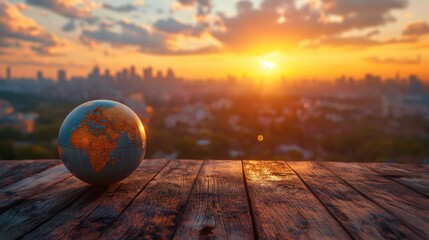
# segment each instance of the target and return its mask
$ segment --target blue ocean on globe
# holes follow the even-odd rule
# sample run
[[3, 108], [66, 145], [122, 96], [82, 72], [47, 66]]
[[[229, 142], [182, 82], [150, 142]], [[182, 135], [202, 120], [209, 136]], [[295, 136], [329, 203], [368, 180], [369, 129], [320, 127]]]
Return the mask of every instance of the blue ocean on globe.
[[76, 177], [88, 183], [95, 185], [109, 185], [121, 181], [130, 175], [137, 169], [141, 162], [145, 153], [146, 147], [146, 135], [143, 125], [137, 115], [128, 107], [118, 102], [107, 100], [96, 100], [82, 104], [72, 111], [66, 118], [61, 126], [58, 138], [58, 147], [60, 156], [67, 169]]

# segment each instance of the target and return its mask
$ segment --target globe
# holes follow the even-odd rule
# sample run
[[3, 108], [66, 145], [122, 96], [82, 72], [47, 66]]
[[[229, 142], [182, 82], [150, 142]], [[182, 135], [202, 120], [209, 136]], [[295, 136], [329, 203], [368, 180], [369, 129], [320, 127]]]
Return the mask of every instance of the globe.
[[58, 148], [59, 154], [66, 168], [76, 177], [81, 180], [93, 185], [109, 185], [120, 181], [126, 178], [134, 172], [140, 164], [144, 156], [146, 148], [146, 136], [144, 128], [138, 116], [128, 107], [118, 102], [107, 100], [97, 100], [84, 103], [73, 110], [65, 119], [60, 128], [58, 139]]

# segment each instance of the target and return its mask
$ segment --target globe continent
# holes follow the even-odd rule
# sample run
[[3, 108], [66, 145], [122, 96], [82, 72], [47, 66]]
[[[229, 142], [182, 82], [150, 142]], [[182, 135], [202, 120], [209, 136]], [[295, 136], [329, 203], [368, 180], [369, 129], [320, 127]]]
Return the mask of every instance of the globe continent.
[[58, 147], [60, 156], [64, 164], [71, 173], [78, 178], [93, 185], [108, 185], [122, 180], [134, 172], [141, 162], [145, 153], [146, 147], [146, 137], [144, 128], [138, 116], [128, 107], [118, 102], [107, 100], [97, 100], [85, 103], [79, 106], [68, 115], [61, 126], [58, 138]]

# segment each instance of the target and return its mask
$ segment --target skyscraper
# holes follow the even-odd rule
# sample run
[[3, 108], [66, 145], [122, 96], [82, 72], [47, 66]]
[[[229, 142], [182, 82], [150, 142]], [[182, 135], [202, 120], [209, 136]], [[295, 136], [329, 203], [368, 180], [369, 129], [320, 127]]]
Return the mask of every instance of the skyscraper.
[[94, 67], [92, 72], [95, 78], [96, 76], [98, 78], [100, 75], [100, 69], [98, 65]]
[[423, 85], [420, 79], [415, 75], [410, 75], [409, 78], [409, 94], [412, 95], [420, 95], [424, 93], [423, 86]]
[[136, 74], [135, 72], [135, 68], [136, 67], [132, 66], [130, 68], [130, 78], [133, 79], [134, 78]]
[[129, 80], [129, 76], [128, 69], [124, 68], [122, 71], [122, 77], [123, 79], [121, 80], [127, 82]]
[[156, 79], [159, 80], [163, 79], [163, 75], [161, 70], [158, 70], [156, 75]]
[[153, 79], [153, 71], [152, 67], [148, 67], [143, 69], [143, 74], [144, 80], [147, 80], [145, 81]]
[[136, 67], [132, 66], [131, 65], [130, 72], [129, 80], [131, 84], [137, 84], [139, 79], [139, 77], [136, 72], [135, 69], [135, 68]]
[[58, 70], [57, 75], [57, 79], [60, 84], [61, 82], [61, 84], [66, 82], [67, 81], [66, 76], [66, 71], [64, 70]]
[[175, 79], [175, 75], [174, 71], [170, 68], [168, 68], [167, 72], [166, 79], [170, 80], [174, 80]]
[[11, 68], [9, 65], [6, 69], [6, 78], [7, 80], [11, 80], [12, 79], [12, 75]]
[[40, 69], [38, 72], [37, 70], [37, 75], [36, 77], [37, 81], [40, 81], [38, 82], [43, 81], [44, 77], [43, 78], [43, 73]]
[[109, 69], [105, 69], [104, 73], [104, 77], [106, 78], [110, 78], [111, 77], [110, 74], [110, 70]]

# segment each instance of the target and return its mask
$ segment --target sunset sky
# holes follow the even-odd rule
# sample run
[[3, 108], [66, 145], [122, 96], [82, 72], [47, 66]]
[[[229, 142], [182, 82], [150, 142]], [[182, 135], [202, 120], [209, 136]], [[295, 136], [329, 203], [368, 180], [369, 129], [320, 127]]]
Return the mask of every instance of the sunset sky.
[[[414, 73], [429, 81], [429, 0], [241, 0], [139, 0], [135, 1], [91, 0], [44, 0], [8, 1], [0, 0], [0, 76], [5, 77], [4, 68], [12, 66], [14, 76], [34, 77], [37, 70], [43, 70], [46, 76], [55, 77], [58, 68], [66, 69], [69, 76], [86, 74], [95, 65], [115, 71], [133, 65], [139, 68], [150, 65], [157, 69], [173, 68], [179, 76], [192, 79], [205, 78], [224, 78], [227, 74], [252, 76], [256, 77], [268, 73], [289, 78], [308, 78], [331, 79], [343, 75], [359, 77], [368, 72], [391, 78], [398, 73], [404, 76]], [[267, 70], [267, 63], [274, 65]]]

